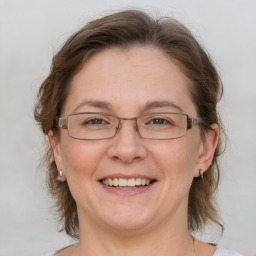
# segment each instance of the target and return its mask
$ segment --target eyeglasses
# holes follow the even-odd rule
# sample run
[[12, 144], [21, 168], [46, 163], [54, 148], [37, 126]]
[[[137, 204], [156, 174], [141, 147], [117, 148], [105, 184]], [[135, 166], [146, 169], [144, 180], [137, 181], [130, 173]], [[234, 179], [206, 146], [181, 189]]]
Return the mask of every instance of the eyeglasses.
[[140, 135], [143, 138], [155, 140], [165, 140], [179, 138], [184, 136], [187, 130], [192, 129], [192, 127], [202, 122], [201, 118], [192, 118], [187, 115], [188, 114], [180, 113], [162, 112], [148, 113], [132, 118], [123, 118], [109, 114], [94, 112], [85, 112], [81, 113], [77, 113], [71, 114], [65, 118], [57, 118], [57, 126], [68, 130], [68, 135], [74, 139], [85, 140], [100, 140], [112, 138], [118, 133], [121, 127], [121, 122], [125, 120], [135, 121], [135, 129]]

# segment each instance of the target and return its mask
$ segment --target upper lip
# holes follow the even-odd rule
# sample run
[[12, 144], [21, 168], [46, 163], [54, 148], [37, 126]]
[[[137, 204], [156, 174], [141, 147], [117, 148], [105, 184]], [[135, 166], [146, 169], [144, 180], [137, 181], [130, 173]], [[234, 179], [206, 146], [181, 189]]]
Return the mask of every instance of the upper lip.
[[138, 174], [128, 174], [118, 173], [114, 173], [116, 174], [112, 174], [104, 176], [98, 179], [100, 181], [104, 179], [108, 179], [108, 178], [112, 179], [117, 178], [129, 179], [136, 178], [134, 179], [138, 178], [142, 178], [141, 179], [143, 178], [151, 180], [157, 180], [154, 178], [146, 175]]

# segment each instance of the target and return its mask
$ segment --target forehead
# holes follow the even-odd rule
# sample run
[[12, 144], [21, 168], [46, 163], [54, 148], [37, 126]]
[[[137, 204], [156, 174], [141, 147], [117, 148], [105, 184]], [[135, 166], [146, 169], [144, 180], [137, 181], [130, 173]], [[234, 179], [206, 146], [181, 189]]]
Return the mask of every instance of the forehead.
[[154, 101], [171, 101], [189, 114], [193, 114], [195, 111], [188, 89], [190, 81], [181, 71], [175, 61], [161, 51], [151, 46], [135, 46], [128, 49], [113, 48], [103, 50], [93, 56], [85, 63], [83, 67], [73, 78], [71, 82], [69, 94], [63, 112], [69, 114], [77, 108], [81, 102], [88, 101], [100, 101], [108, 103], [113, 107], [113, 111], [118, 111], [126, 114], [130, 112], [140, 112], [144, 105]]

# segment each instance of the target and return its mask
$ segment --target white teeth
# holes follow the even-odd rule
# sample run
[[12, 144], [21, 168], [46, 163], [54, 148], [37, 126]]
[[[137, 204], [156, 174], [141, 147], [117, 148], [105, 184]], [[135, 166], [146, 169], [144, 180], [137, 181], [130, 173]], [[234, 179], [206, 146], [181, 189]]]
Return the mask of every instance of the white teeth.
[[119, 182], [117, 178], [114, 178], [113, 181], [113, 186], [118, 186]]
[[110, 179], [112, 178], [106, 178], [108, 179], [103, 179], [102, 182], [105, 185], [109, 186], [122, 187], [122, 189], [125, 189], [127, 187], [131, 188], [135, 188], [137, 186], [143, 186], [148, 185], [150, 184], [150, 180], [145, 178], [134, 178], [128, 179], [120, 178], [116, 178]]
[[[127, 181], [128, 183], [127, 179], [119, 178], [119, 184], [117, 185], [122, 186], [127, 186]], [[108, 184], [107, 183], [107, 185], [108, 185]]]
[[113, 184], [113, 183], [112, 179], [109, 178], [107, 183], [108, 183], [109, 186], [112, 186]]
[[133, 186], [134, 187], [136, 185], [135, 180], [136, 179], [128, 179], [127, 186]]
[[141, 179], [139, 178], [137, 179], [135, 179], [135, 185], [139, 186], [143, 184], [141, 184]]

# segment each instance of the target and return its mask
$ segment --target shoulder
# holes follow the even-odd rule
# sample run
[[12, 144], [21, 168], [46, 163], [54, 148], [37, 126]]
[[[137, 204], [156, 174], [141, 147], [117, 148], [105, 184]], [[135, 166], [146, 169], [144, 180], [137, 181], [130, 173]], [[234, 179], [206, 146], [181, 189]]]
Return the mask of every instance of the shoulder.
[[222, 247], [223, 246], [218, 246], [217, 245], [216, 250], [213, 256], [243, 256], [243, 255], [237, 252], [228, 250]]
[[[237, 252], [225, 249], [224, 247], [217, 245], [216, 248], [216, 250], [214, 254], [212, 255], [215, 256], [245, 256]], [[61, 252], [59, 251], [64, 250], [62, 249], [51, 253], [44, 254], [46, 255], [43, 256], [56, 256], [56, 253]]]
[[64, 255], [62, 256], [67, 255], [72, 255], [73, 250], [76, 245], [77, 247], [77, 244], [72, 244], [70, 245], [65, 247], [54, 252], [48, 253], [42, 256], [53, 256]]

